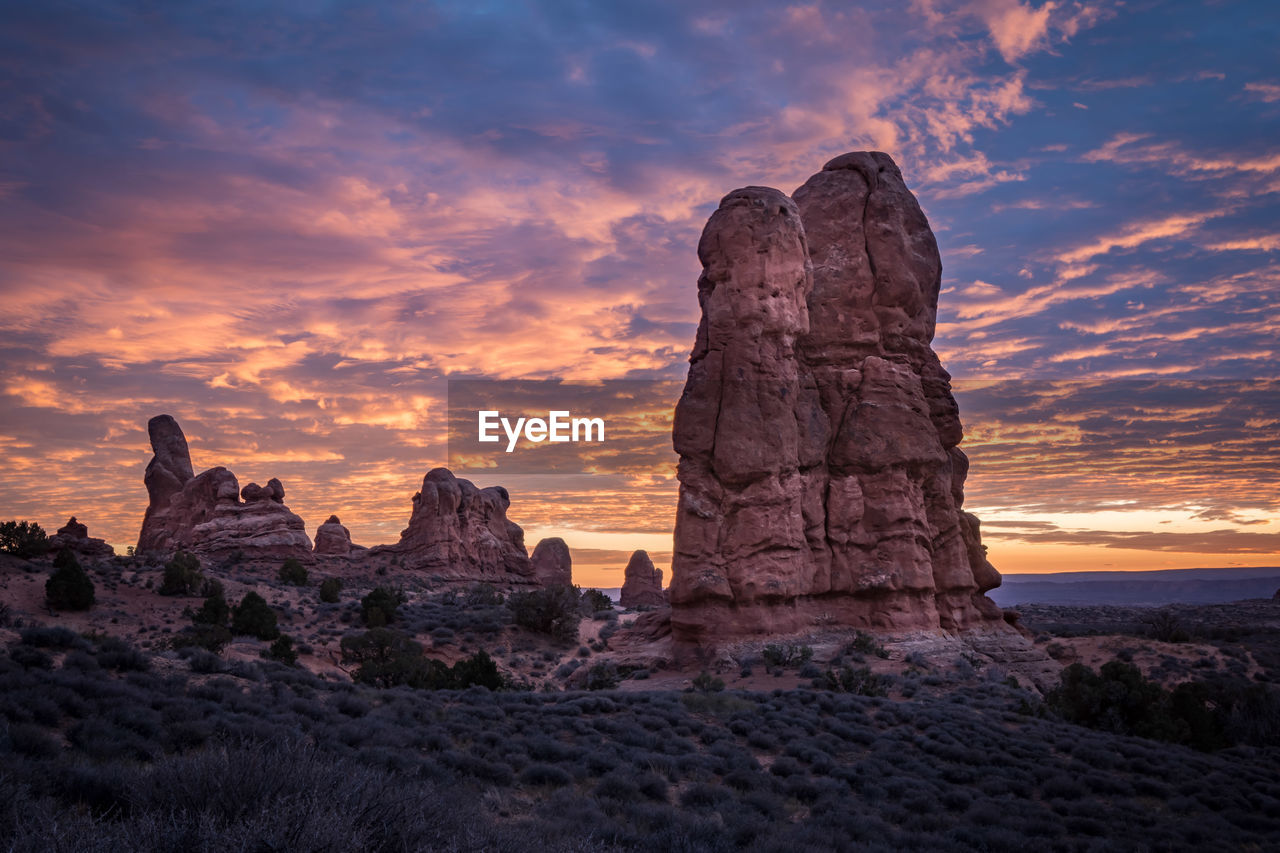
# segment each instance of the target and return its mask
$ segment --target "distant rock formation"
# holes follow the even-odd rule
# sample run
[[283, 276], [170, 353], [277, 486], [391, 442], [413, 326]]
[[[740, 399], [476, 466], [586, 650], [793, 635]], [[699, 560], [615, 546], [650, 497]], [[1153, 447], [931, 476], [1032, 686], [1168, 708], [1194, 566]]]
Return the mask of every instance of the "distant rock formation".
[[354, 552], [367, 550], [363, 546], [353, 545], [349, 530], [343, 525], [337, 515], [330, 515], [326, 522], [320, 525], [317, 529], [314, 542], [314, 553], [318, 555], [341, 556], [348, 556]]
[[102, 539], [89, 537], [87, 525], [77, 522], [76, 516], [72, 516], [62, 528], [58, 529], [56, 533], [50, 540], [50, 553], [55, 553], [63, 549], [69, 549], [83, 556], [104, 558], [114, 556], [114, 549]]
[[678, 642], [706, 645], [737, 637], [797, 631], [820, 623], [890, 631], [1013, 631], [997, 606], [982, 594], [1001, 582], [980, 541], [977, 519], [961, 510], [968, 461], [957, 446], [963, 434], [948, 375], [931, 348], [941, 276], [941, 259], [927, 220], [891, 158], [880, 152], [858, 152], [835, 158], [789, 197], [772, 188], [748, 187], [727, 194], [707, 224], [697, 249], [704, 269], [698, 283], [702, 315], [674, 425], [680, 487], [671, 591], [673, 635]]
[[544, 587], [572, 585], [572, 563], [570, 551], [564, 540], [558, 537], [541, 539], [534, 549], [531, 559], [534, 571], [539, 583]]
[[511, 500], [505, 488], [494, 486], [480, 489], [468, 480], [457, 478], [446, 468], [435, 468], [425, 475], [421, 491], [414, 495], [411, 517], [397, 544], [377, 546], [370, 550], [371, 555], [388, 554], [400, 557], [403, 568], [427, 570], [443, 579], [526, 584], [538, 583], [524, 544], [523, 530], [505, 516]]
[[625, 570], [624, 581], [620, 595], [620, 604], [625, 608], [630, 609], [638, 607], [656, 607], [663, 606], [667, 600], [662, 588], [663, 572], [655, 567], [647, 552], [643, 550], [637, 550], [631, 556]]
[[251, 482], [242, 492], [234, 475], [224, 467], [212, 468], [194, 477], [187, 441], [177, 422], [170, 415], [158, 415], [147, 424], [154, 455], [143, 476], [150, 497], [136, 549], [139, 554], [166, 555], [182, 548], [208, 557], [223, 557], [240, 554], [249, 559], [269, 559], [310, 556], [312, 547], [302, 519], [283, 505], [284, 489], [279, 480], [272, 478], [265, 488]]

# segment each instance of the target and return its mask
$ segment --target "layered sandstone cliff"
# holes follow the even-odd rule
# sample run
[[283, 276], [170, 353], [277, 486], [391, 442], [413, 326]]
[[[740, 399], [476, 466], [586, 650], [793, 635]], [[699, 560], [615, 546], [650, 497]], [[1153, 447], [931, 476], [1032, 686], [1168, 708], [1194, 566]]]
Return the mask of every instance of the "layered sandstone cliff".
[[1011, 632], [997, 606], [981, 593], [1000, 584], [980, 542], [977, 520], [961, 510], [968, 463], [959, 447], [962, 430], [948, 375], [931, 348], [942, 271], [939, 253], [927, 220], [891, 158], [876, 151], [838, 156], [789, 197], [772, 188], [750, 187], [727, 194], [703, 231], [697, 252], [704, 268], [698, 284], [702, 316], [673, 430], [680, 487], [671, 591], [673, 636], [679, 642], [707, 645], [734, 638], [795, 631], [823, 623], [895, 631], [927, 630]]

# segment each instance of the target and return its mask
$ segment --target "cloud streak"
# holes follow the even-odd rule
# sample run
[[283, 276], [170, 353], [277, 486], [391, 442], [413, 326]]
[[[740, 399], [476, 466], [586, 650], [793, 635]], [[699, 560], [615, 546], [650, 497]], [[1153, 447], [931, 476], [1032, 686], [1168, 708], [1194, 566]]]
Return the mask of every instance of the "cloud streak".
[[[697, 317], [695, 240], [719, 196], [748, 183], [794, 188], [835, 153], [878, 147], [896, 156], [937, 230], [946, 268], [937, 346], [956, 377], [1259, 376], [1276, 350], [1275, 216], [1280, 214], [1280, 118], [1257, 56], [1236, 40], [1248, 15], [1232, 8], [1194, 45], [1177, 42], [1196, 14], [1063, 2], [917, 0], [907, 15], [897, 3], [746, 7], [728, 2], [595, 5], [587, 12], [532, 2], [489, 14], [470, 4], [183, 7], [88, 1], [10, 6], [0, 13], [0, 350], [3, 354], [0, 509], [56, 526], [73, 512], [116, 543], [131, 542], [142, 514], [145, 419], [168, 410], [187, 427], [199, 465], [230, 464], [243, 480], [282, 476], [292, 504], [312, 523], [337, 511], [362, 542], [394, 540], [422, 472], [447, 460], [443, 414], [449, 376], [682, 379]], [[558, 506], [531, 483], [527, 524], [654, 532], [669, 524], [670, 478], [656, 475]], [[995, 474], [988, 494], [1026, 503], [1013, 478]]]

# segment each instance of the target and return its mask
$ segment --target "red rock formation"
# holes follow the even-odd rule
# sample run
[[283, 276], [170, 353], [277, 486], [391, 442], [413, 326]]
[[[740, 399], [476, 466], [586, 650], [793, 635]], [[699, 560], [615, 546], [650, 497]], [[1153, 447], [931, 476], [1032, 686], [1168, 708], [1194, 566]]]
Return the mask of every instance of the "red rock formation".
[[437, 467], [426, 474], [421, 491], [414, 495], [412, 515], [397, 544], [377, 546], [369, 553], [397, 555], [405, 568], [427, 570], [444, 579], [527, 584], [536, 583], [537, 579], [524, 545], [522, 529], [505, 516], [511, 500], [505, 488], [496, 486], [479, 489], [468, 480], [457, 478], [447, 469]]
[[629, 609], [640, 607], [659, 607], [665, 605], [667, 600], [662, 587], [663, 579], [663, 572], [655, 567], [646, 551], [637, 549], [631, 556], [624, 572], [624, 583], [621, 589], [620, 600], [622, 607]]
[[136, 551], [140, 554], [167, 555], [181, 548], [209, 557], [224, 557], [239, 554], [252, 560], [310, 556], [312, 548], [302, 519], [283, 506], [284, 488], [274, 477], [265, 488], [251, 483], [244, 490], [246, 502], [239, 501], [241, 492], [234, 474], [222, 467], [213, 468], [193, 477], [188, 445], [179, 426], [171, 416], [163, 415], [150, 419], [148, 430], [154, 454], [144, 478], [150, 496]]
[[326, 521], [317, 528], [314, 543], [314, 553], [318, 555], [347, 556], [354, 551], [368, 550], [352, 543], [349, 530], [342, 524], [338, 516], [332, 514]]
[[752, 187], [727, 194], [705, 228], [699, 246], [701, 320], [673, 430], [680, 486], [671, 595], [674, 639], [704, 647], [728, 638], [796, 631], [822, 622], [885, 630], [1011, 630], [984, 592], [999, 584], [999, 575], [986, 560], [976, 518], [961, 511], [967, 461], [957, 445], [963, 435], [949, 379], [931, 348], [942, 264], [925, 216], [887, 154], [860, 152], [836, 158], [788, 198], [776, 190]]
[[541, 539], [536, 546], [531, 557], [532, 566], [539, 583], [544, 587], [555, 586], [572, 586], [572, 563], [570, 551], [563, 539], [557, 537]]
[[65, 549], [69, 549], [83, 556], [90, 557], [110, 557], [115, 555], [114, 549], [102, 539], [89, 537], [87, 526], [77, 521], [76, 517], [72, 516], [69, 520], [50, 540], [50, 554]]

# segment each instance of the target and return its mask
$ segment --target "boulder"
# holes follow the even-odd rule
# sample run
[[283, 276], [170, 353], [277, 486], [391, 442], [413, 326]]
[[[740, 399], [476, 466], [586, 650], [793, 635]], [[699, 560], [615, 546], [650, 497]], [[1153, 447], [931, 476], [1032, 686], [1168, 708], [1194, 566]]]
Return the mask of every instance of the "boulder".
[[403, 568], [429, 571], [442, 579], [507, 584], [536, 584], [537, 578], [525, 547], [522, 528], [507, 518], [510, 497], [506, 489], [499, 486], [479, 488], [468, 480], [457, 478], [446, 468], [436, 468], [426, 474], [420, 491], [414, 495], [411, 517], [397, 544], [370, 548], [370, 555], [391, 555], [399, 558]]
[[136, 550], [140, 554], [164, 556], [180, 549], [215, 558], [237, 555], [249, 559], [307, 558], [313, 550], [303, 520], [283, 505], [284, 487], [274, 477], [265, 488], [251, 483], [242, 492], [233, 473], [219, 466], [193, 476], [188, 445], [181, 429], [172, 416], [162, 415], [150, 419], [148, 430], [154, 455], [143, 476], [150, 496]]
[[558, 537], [541, 539], [534, 549], [531, 559], [535, 575], [542, 586], [572, 586], [572, 564], [570, 551], [564, 540]]
[[330, 515], [325, 523], [321, 524], [317, 529], [314, 541], [314, 553], [318, 555], [347, 556], [354, 552], [368, 550], [362, 546], [353, 544], [349, 531], [341, 522], [337, 515]]
[[623, 608], [632, 609], [639, 607], [661, 607], [668, 601], [662, 587], [663, 579], [663, 572], [655, 567], [647, 552], [643, 550], [637, 550], [631, 556], [624, 572], [624, 583], [621, 589], [620, 603]]
[[984, 593], [1001, 582], [981, 545], [978, 520], [961, 510], [968, 461], [957, 446], [963, 433], [948, 374], [931, 348], [941, 277], [941, 259], [927, 220], [891, 158], [881, 152], [856, 152], [833, 159], [789, 198], [777, 190], [751, 186], [728, 194], [708, 222], [697, 248], [703, 271], [697, 286], [702, 314], [673, 428], [680, 486], [671, 590], [673, 636], [677, 642], [707, 648], [728, 639], [800, 631], [822, 623], [885, 631], [1015, 631]]
[[97, 558], [111, 557], [115, 555], [114, 549], [102, 539], [89, 537], [87, 526], [77, 520], [73, 515], [64, 526], [58, 529], [54, 536], [50, 538], [50, 554], [65, 549], [69, 549], [84, 557]]

